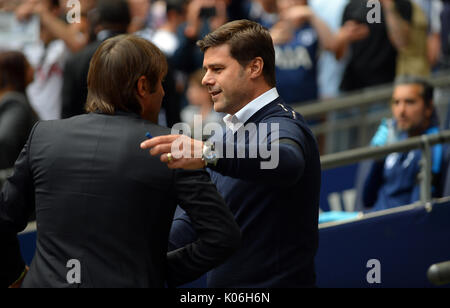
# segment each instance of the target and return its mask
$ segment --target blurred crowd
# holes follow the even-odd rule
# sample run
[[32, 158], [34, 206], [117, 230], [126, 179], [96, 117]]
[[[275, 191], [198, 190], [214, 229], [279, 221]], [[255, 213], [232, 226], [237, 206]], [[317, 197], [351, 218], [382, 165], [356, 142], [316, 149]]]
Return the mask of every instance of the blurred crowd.
[[[211, 121], [220, 121], [221, 115], [214, 112], [211, 99], [201, 84], [202, 74], [202, 54], [196, 46], [196, 41], [228, 21], [239, 19], [251, 19], [270, 29], [275, 44], [277, 88], [286, 103], [297, 104], [335, 97], [346, 92], [393, 82], [396, 76], [407, 75], [427, 77], [439, 70], [450, 68], [450, 0], [308, 0], [78, 0], [0, 0], [0, 21], [3, 12], [14, 14], [18, 20], [25, 22], [37, 14], [40, 18], [40, 41], [19, 46], [13, 42], [0, 46], [0, 150], [14, 148], [12, 157], [16, 157], [30, 130], [30, 121], [66, 118], [84, 113], [84, 105], [87, 95], [87, 74], [91, 58], [102, 41], [113, 36], [126, 33], [134, 33], [151, 41], [162, 50], [168, 59], [169, 71], [164, 82], [165, 96], [159, 120], [160, 125], [171, 126], [181, 121], [194, 125], [194, 115], [200, 115], [205, 125]], [[0, 170], [11, 166], [13, 159], [0, 156]], [[18, 132], [21, 137], [11, 136], [10, 131]]]

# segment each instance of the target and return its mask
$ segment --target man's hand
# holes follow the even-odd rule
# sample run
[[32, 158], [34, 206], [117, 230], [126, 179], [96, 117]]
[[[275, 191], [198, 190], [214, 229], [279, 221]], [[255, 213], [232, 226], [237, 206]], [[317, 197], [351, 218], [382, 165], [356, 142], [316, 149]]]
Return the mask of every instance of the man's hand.
[[281, 45], [286, 43], [290, 41], [292, 38], [294, 34], [291, 24], [285, 21], [280, 21], [277, 23], [270, 29], [270, 33], [273, 41], [275, 45]]
[[36, 7], [40, 4], [40, 0], [28, 0], [26, 1], [25, 1], [21, 4], [15, 9], [15, 14], [17, 19], [22, 22], [29, 20], [31, 16], [35, 13]]
[[370, 30], [368, 26], [364, 24], [359, 23], [353, 20], [348, 20], [340, 29], [336, 35], [334, 51], [335, 49], [336, 59], [341, 60], [345, 55], [350, 45], [354, 42], [367, 38], [370, 34]]
[[285, 10], [284, 10], [280, 13], [281, 19], [295, 24], [300, 25], [306, 22], [308, 22], [313, 18], [314, 14], [310, 7], [307, 5], [297, 5]]
[[382, 7], [385, 13], [386, 22], [389, 38], [394, 47], [399, 51], [400, 51], [407, 47], [410, 43], [411, 27], [410, 22], [404, 19], [397, 10], [397, 7], [394, 0], [381, 0]]
[[205, 162], [202, 158], [203, 150], [203, 142], [188, 137], [183, 135], [169, 135], [165, 136], [159, 136], [146, 141], [141, 144], [141, 149], [150, 149], [150, 154], [153, 156], [161, 155], [160, 160], [167, 164], [169, 169], [181, 169], [190, 170], [201, 169], [205, 167]]
[[350, 20], [343, 25], [338, 34], [340, 36], [345, 40], [351, 43], [355, 42], [356, 41], [362, 40], [366, 38], [370, 35], [370, 31], [368, 26], [364, 24], [357, 23], [356, 21]]

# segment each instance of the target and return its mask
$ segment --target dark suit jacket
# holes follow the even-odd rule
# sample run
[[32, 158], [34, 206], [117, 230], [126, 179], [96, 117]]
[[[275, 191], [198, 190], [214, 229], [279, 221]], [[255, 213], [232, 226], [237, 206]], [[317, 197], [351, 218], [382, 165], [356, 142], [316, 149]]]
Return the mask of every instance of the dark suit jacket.
[[0, 99], [0, 169], [7, 169], [13, 166], [25, 143], [32, 128], [37, 120], [37, 116], [33, 110], [26, 97], [23, 93], [13, 92], [9, 92]]
[[[147, 132], [155, 136], [169, 133], [168, 129], [151, 124], [136, 115], [121, 112], [113, 116], [93, 113], [64, 120], [40, 122], [35, 126], [25, 147], [16, 163], [14, 174], [5, 185], [0, 195], [0, 236], [2, 243], [0, 258], [1, 281], [4, 285], [13, 282], [20, 274], [24, 265], [18, 249], [16, 233], [24, 229], [30, 212], [36, 205], [37, 231], [37, 246], [36, 253], [23, 287], [164, 287], [166, 280], [170, 286], [180, 285], [197, 278], [229, 257], [239, 244], [240, 231], [230, 212], [205, 171], [172, 171], [164, 164], [139, 147]], [[177, 203], [188, 212], [200, 237], [198, 241], [167, 254], [168, 236]], [[78, 260], [80, 265], [81, 284], [71, 286], [66, 279], [74, 267], [67, 263], [71, 260]]]

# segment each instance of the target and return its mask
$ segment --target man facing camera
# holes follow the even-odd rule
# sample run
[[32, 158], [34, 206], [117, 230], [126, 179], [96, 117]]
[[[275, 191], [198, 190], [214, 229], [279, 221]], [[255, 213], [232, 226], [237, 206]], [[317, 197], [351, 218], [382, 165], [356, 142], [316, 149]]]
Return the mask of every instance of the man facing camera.
[[[137, 145], [148, 135], [157, 136], [168, 134], [169, 130], [155, 124], [164, 94], [161, 82], [168, 68], [162, 52], [148, 41], [132, 36], [119, 36], [103, 42], [92, 59], [88, 80], [87, 114], [69, 119], [37, 123], [15, 166], [14, 174], [6, 183], [0, 195], [0, 238], [3, 246], [0, 263], [1, 283], [6, 286], [20, 280], [26, 272], [19, 250], [16, 234], [25, 228], [29, 213], [36, 207], [37, 232], [37, 245], [36, 254], [23, 282], [22, 287], [154, 287], [175, 286], [194, 280], [229, 257], [240, 243], [240, 231], [231, 214], [205, 171], [171, 171], [157, 158], [152, 158]], [[190, 215], [200, 240], [167, 254], [169, 231], [177, 203]]]
[[[417, 179], [420, 171], [421, 150], [417, 149], [403, 153], [392, 153], [382, 160], [364, 162], [361, 166], [361, 174], [358, 186], [362, 185], [357, 198], [362, 204], [362, 209], [382, 210], [404, 205], [409, 205], [419, 200], [420, 187]], [[383, 146], [412, 137], [439, 133], [438, 117], [433, 105], [433, 88], [425, 79], [411, 76], [401, 76], [396, 79], [391, 105], [393, 119], [384, 119], [372, 141], [372, 146]], [[432, 147], [432, 197], [439, 197], [442, 193], [442, 164], [444, 156], [443, 146], [439, 144]]]
[[[217, 123], [215, 133], [206, 143], [177, 135], [158, 137], [145, 141], [141, 146], [150, 150], [151, 155], [161, 155], [161, 159], [172, 169], [182, 169], [208, 168], [212, 178], [233, 214], [242, 231], [242, 247], [225, 263], [208, 273], [208, 286], [217, 288], [242, 287], [248, 288], [289, 287], [315, 287], [314, 259], [318, 245], [318, 208], [320, 189], [320, 159], [316, 141], [301, 115], [285, 104], [276, 89], [275, 66], [275, 51], [269, 31], [257, 23], [246, 20], [238, 20], [226, 24], [204, 37], [198, 44], [204, 55], [203, 65], [205, 72], [202, 84], [207, 87], [213, 101], [215, 111], [225, 113], [226, 132], [220, 134], [221, 128]], [[182, 242], [194, 239], [196, 234], [183, 216], [174, 222], [170, 239], [172, 247], [178, 247]], [[191, 144], [194, 151], [189, 152]]]

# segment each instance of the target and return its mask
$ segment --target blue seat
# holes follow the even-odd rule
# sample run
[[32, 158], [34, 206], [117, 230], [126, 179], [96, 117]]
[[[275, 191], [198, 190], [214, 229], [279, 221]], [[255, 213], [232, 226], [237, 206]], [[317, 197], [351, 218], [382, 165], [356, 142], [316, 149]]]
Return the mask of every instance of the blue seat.
[[368, 210], [371, 208], [366, 207], [364, 203], [363, 196], [363, 190], [365, 182], [365, 180], [368, 176], [373, 164], [373, 160], [367, 160], [359, 163], [356, 175], [355, 184], [356, 193], [355, 202], [355, 211], [358, 211], [363, 212]]

